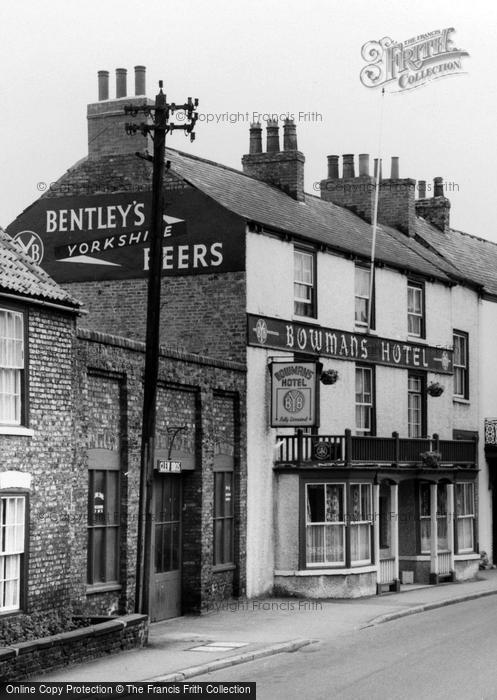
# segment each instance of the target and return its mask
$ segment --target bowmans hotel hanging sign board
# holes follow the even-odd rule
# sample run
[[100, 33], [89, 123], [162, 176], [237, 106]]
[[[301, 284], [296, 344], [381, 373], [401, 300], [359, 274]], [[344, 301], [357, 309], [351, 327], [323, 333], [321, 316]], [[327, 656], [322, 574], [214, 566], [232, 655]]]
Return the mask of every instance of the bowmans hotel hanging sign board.
[[[23, 250], [58, 282], [68, 282], [146, 277], [148, 273], [150, 248], [149, 231], [151, 204], [151, 191], [139, 191], [63, 197], [49, 197], [40, 199], [20, 215], [7, 229]], [[182, 190], [165, 193], [166, 212], [163, 218], [163, 276], [193, 275], [244, 269], [244, 228], [241, 220], [195, 188], [186, 185]]]
[[318, 370], [321, 364], [314, 362], [274, 362], [270, 365], [271, 373], [272, 399], [271, 404], [271, 427], [308, 427], [316, 425], [317, 410]]

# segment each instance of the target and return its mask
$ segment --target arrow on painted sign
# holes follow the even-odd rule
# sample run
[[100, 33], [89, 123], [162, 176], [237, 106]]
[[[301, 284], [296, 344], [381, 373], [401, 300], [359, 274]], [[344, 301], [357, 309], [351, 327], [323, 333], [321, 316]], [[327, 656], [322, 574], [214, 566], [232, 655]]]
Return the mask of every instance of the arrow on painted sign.
[[[121, 264], [106, 261], [100, 256], [113, 250], [136, 246], [148, 242], [149, 230], [138, 230], [119, 234], [113, 234], [102, 237], [59, 246], [55, 248], [54, 253], [58, 262], [65, 262], [103, 265], [121, 267]], [[186, 234], [186, 221], [171, 216], [163, 215], [164, 228], [163, 238], [180, 236]]]

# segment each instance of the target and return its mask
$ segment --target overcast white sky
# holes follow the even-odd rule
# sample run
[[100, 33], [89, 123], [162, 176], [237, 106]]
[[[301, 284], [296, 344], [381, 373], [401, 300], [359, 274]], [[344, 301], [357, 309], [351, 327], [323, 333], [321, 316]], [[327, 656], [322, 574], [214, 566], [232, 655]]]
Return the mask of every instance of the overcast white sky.
[[[399, 41], [438, 29], [455, 27], [454, 44], [471, 55], [462, 61], [467, 74], [434, 81], [419, 90], [384, 96], [383, 157], [400, 156], [400, 176], [429, 180], [438, 175], [453, 183], [451, 225], [464, 231], [497, 241], [495, 214], [497, 81], [495, 77], [497, 5], [489, 0], [419, 0], [415, 3], [327, 0], [242, 0], [174, 0], [88, 0], [81, 2], [62, 0], [22, 0], [0, 3], [0, 51], [2, 70], [1, 186], [0, 223], [4, 227], [39, 196], [37, 183], [54, 181], [87, 152], [86, 103], [97, 101], [97, 70], [111, 71], [111, 98], [115, 93], [114, 68], [128, 68], [128, 91], [133, 91], [133, 65], [147, 65], [147, 94], [153, 97], [162, 78], [170, 101], [182, 102], [188, 96], [199, 97], [201, 114], [288, 112], [296, 116], [299, 147], [306, 156], [306, 191], [313, 191], [313, 183], [325, 177], [327, 154], [377, 153], [381, 92], [365, 88], [359, 80], [362, 44], [386, 36]], [[191, 146], [180, 131], [168, 139], [168, 145], [238, 168], [241, 156], [248, 151], [248, 121], [244, 119], [197, 124], [197, 139]], [[299, 112], [319, 112], [323, 119], [299, 120]]]

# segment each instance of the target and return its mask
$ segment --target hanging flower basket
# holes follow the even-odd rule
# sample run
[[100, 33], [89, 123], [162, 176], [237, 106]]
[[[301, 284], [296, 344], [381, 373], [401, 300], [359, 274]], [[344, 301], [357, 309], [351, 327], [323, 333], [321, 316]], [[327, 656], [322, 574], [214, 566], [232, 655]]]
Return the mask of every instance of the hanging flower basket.
[[428, 385], [427, 390], [427, 391], [430, 396], [437, 397], [443, 394], [444, 390], [444, 386], [437, 382], [433, 382]]
[[328, 385], [335, 384], [339, 377], [339, 374], [337, 370], [332, 369], [330, 370], [322, 371], [320, 379], [323, 384]]

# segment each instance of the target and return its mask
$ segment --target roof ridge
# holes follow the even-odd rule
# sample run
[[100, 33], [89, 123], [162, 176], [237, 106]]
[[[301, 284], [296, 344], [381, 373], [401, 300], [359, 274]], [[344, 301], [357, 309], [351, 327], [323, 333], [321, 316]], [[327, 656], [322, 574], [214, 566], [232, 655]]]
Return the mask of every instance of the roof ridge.
[[495, 241], [471, 234], [461, 230], [453, 228], [448, 229], [452, 232], [480, 241], [484, 243], [488, 243], [492, 245], [497, 247], [497, 242]]

